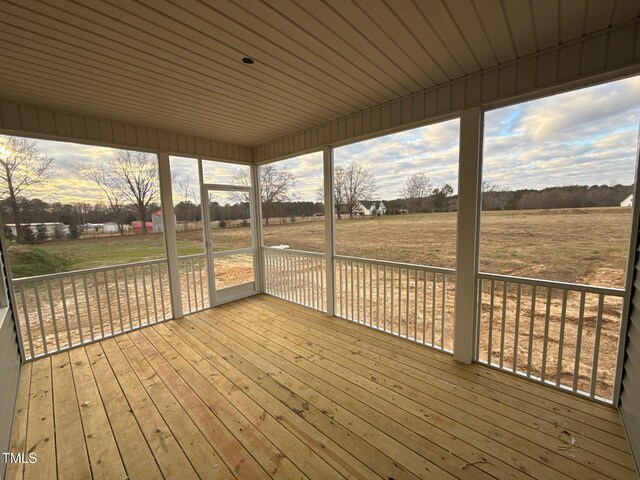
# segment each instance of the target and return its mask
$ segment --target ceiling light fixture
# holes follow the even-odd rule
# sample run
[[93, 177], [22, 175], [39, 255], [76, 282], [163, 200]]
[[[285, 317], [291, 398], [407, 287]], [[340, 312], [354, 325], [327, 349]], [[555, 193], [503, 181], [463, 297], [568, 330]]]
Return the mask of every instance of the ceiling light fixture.
[[250, 57], [243, 57], [242, 60], [243, 63], [246, 64], [253, 64], [256, 62]]

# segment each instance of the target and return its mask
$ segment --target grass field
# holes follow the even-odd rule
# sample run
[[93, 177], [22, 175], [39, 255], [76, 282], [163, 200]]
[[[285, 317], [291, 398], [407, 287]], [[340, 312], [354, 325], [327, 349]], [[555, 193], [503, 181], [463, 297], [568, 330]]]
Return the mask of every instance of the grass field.
[[[631, 218], [630, 208], [607, 208], [486, 212], [482, 218], [480, 271], [613, 287], [623, 287]], [[337, 221], [337, 254], [455, 268], [456, 232], [457, 213], [433, 213]], [[37, 247], [63, 260], [64, 269], [71, 270], [160, 258], [166, 256], [162, 233], [136, 236], [91, 238], [73, 241], [50, 241]], [[270, 246], [283, 244], [295, 249], [322, 252], [324, 247], [324, 226], [322, 222], [300, 223], [264, 226], [265, 244]], [[248, 227], [216, 229], [214, 239], [217, 251], [247, 246]], [[178, 232], [179, 255], [203, 253], [202, 231]], [[11, 249], [11, 264], [19, 264], [24, 247], [16, 246]]]

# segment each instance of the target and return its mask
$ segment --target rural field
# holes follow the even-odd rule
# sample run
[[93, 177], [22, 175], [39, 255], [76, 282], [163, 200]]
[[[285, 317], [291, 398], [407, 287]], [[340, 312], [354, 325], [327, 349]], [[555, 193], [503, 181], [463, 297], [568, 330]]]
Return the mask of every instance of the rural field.
[[[623, 288], [631, 215], [629, 208], [576, 209], [487, 212], [482, 217], [480, 271], [524, 277]], [[532, 290], [523, 286], [518, 304], [516, 286], [496, 282], [492, 302], [490, 282], [483, 282], [479, 358], [487, 362], [491, 351], [493, 364], [502, 350], [503, 367], [525, 371], [529, 360], [532, 375], [541, 376], [541, 366], [546, 365], [546, 380], [570, 386], [575, 376], [579, 390], [589, 390], [593, 365], [595, 329], [599, 306], [597, 296], [587, 295], [582, 308], [583, 324], [580, 328], [580, 295], [569, 292], [563, 315], [561, 291], [549, 292], [540, 287], [532, 309]], [[447, 349], [452, 349], [455, 275], [435, 275], [416, 270], [388, 268], [386, 277], [375, 278], [373, 267], [340, 261], [340, 272], [344, 275], [336, 288], [343, 316], [369, 324], [378, 319], [387, 330]], [[456, 213], [432, 213], [337, 221], [337, 254], [446, 268], [455, 268]], [[13, 278], [165, 258], [163, 235], [159, 234], [81, 239], [73, 241], [52, 241], [32, 247], [14, 245], [10, 249]], [[84, 287], [78, 278], [79, 299], [75, 311], [69, 299], [68, 313], [73, 325], [92, 314], [95, 323], [89, 327], [96, 335], [102, 334], [102, 323], [95, 320], [113, 312], [125, 312], [125, 325], [143, 322], [146, 313], [125, 308], [126, 286], [147, 304], [147, 317], [170, 316], [166, 271], [158, 265], [152, 278], [151, 267], [139, 267], [137, 285], [131, 271], [110, 272], [100, 277], [89, 276]], [[622, 303], [617, 298], [606, 298], [603, 303], [596, 395], [610, 397]], [[267, 246], [287, 245], [292, 249], [322, 253], [324, 242], [323, 222], [301, 222], [264, 226], [264, 241]], [[325, 267], [323, 262], [300, 262], [295, 264], [301, 276], [287, 274], [287, 263], [272, 263], [267, 279], [273, 292], [282, 287], [301, 294], [304, 288], [301, 278], [316, 278], [316, 298], [325, 296], [325, 287], [320, 283]], [[207, 303], [205, 260], [184, 260], [182, 278], [184, 303], [193, 308]], [[37, 312], [35, 290], [26, 290], [25, 303], [32, 316], [55, 317], [58, 323], [68, 314], [61, 294], [39, 286], [42, 310]], [[251, 259], [230, 258], [217, 273], [216, 284], [223, 288], [251, 276]], [[249, 227], [232, 227], [213, 231], [216, 251], [246, 247]], [[202, 230], [178, 231], [179, 255], [203, 253]], [[156, 307], [140, 280], [144, 279], [164, 295], [165, 303]], [[44, 328], [48, 344], [54, 341], [55, 331], [49, 326]], [[61, 285], [67, 297], [75, 281]], [[568, 345], [558, 351], [560, 335]], [[120, 290], [122, 300], [114, 298], [114, 290]], [[580, 335], [582, 344], [579, 354], [577, 344]], [[395, 311], [391, 297], [397, 300]]]

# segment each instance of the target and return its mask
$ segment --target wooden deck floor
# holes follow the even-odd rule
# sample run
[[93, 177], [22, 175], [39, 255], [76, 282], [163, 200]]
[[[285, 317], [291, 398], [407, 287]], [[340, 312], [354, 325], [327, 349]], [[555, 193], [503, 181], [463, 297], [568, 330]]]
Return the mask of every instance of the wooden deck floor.
[[514, 478], [565, 479], [636, 478], [625, 437], [616, 410], [483, 367], [457, 364], [450, 356], [344, 321], [267, 296], [257, 296], [26, 364], [23, 368], [11, 451], [36, 452], [38, 463], [9, 467], [9, 478], [110, 479], [202, 478], [221, 479], [318, 479], [347, 478], [368, 479], [465, 479]]

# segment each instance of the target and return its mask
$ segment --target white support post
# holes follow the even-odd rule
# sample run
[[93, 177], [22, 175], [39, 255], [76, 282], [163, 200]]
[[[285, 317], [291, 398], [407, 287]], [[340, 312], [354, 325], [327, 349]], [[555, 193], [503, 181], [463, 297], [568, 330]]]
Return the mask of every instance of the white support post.
[[328, 316], [334, 316], [335, 300], [335, 281], [334, 277], [335, 267], [334, 263], [335, 249], [335, 219], [334, 215], [335, 209], [334, 191], [333, 186], [334, 182], [333, 175], [334, 170], [333, 167], [334, 160], [333, 153], [333, 148], [326, 145], [323, 149], [324, 179], [324, 205], [325, 227], [325, 251], [326, 273], [326, 312]]
[[457, 361], [468, 363], [473, 362], [476, 331], [475, 330], [477, 294], [476, 290], [478, 267], [481, 200], [482, 162], [483, 111], [480, 106], [462, 111], [460, 123], [457, 237], [457, 254], [454, 341], [454, 357]]
[[176, 227], [173, 204], [170, 163], [168, 153], [162, 152], [158, 154], [159, 166], [160, 193], [163, 218], [163, 225], [167, 259], [170, 293], [172, 308], [173, 318], [181, 318], [183, 314], [182, 298], [177, 248]]
[[250, 166], [251, 172], [251, 193], [250, 197], [251, 203], [250, 207], [251, 213], [251, 219], [253, 240], [254, 260], [254, 266], [256, 285], [256, 289], [258, 293], [265, 293], [266, 289], [265, 280], [265, 272], [263, 242], [263, 231], [261, 207], [261, 189], [259, 171], [259, 166], [254, 164]]

